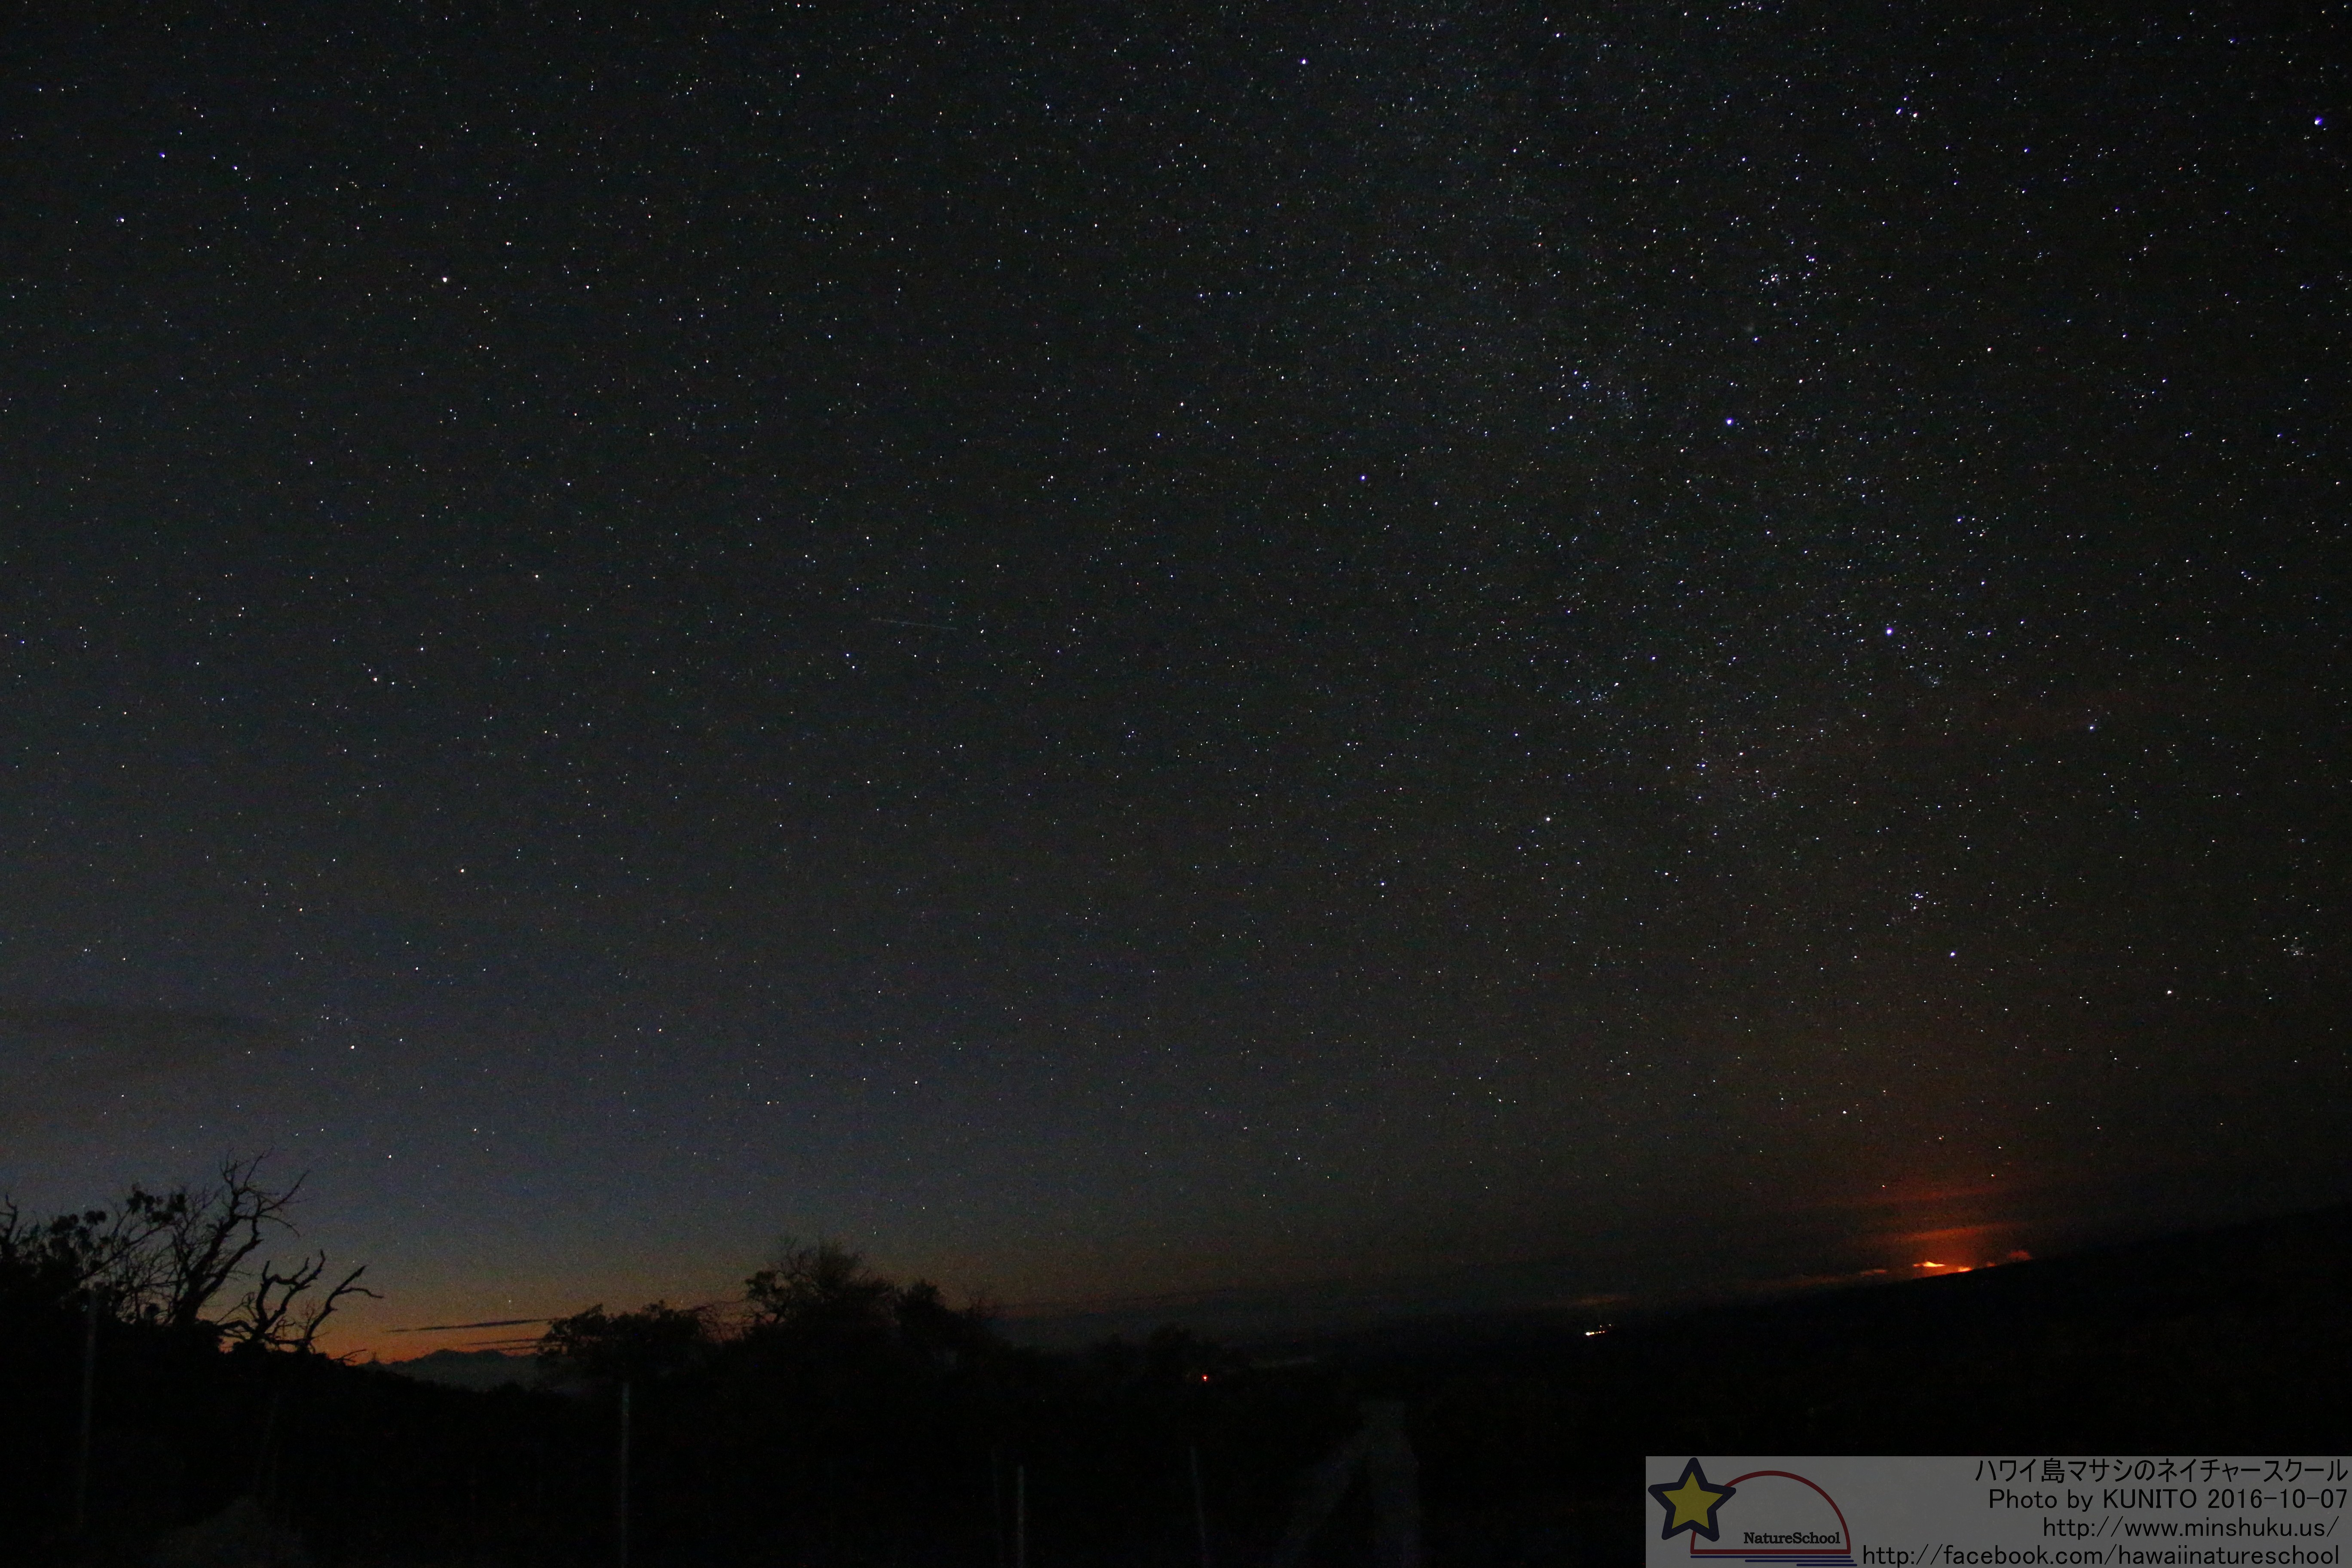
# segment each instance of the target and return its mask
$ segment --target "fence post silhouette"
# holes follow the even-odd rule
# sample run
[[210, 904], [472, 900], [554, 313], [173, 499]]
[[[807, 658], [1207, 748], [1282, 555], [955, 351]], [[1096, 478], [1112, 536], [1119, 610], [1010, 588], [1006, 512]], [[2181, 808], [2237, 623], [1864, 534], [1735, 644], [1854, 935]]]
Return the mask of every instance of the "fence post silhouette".
[[1008, 1568], [1008, 1548], [1002, 1471], [1002, 1447], [992, 1446], [991, 1450], [990, 1491], [992, 1523], [992, 1541], [995, 1568]]
[[619, 1388], [614, 1528], [616, 1568], [628, 1568], [630, 1553], [630, 1461], [632, 1389], [630, 1380], [623, 1379]]
[[1211, 1557], [1204, 1495], [1200, 1467], [1197, 1443], [1187, 1446], [1200, 1568], [1211, 1568]]
[[87, 1535], [88, 1502], [94, 1424], [94, 1376], [97, 1342], [98, 1298], [94, 1288], [85, 1292], [79, 1408], [77, 1438], [72, 1521], [73, 1534], [78, 1543]]

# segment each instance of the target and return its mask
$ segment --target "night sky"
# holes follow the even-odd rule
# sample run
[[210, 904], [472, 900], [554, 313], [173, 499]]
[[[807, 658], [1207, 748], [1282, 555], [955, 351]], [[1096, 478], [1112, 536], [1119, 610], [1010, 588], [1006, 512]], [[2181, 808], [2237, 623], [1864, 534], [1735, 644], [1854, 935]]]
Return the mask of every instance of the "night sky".
[[262, 5], [19, 9], [0, 37], [0, 1187], [60, 1207], [264, 1148], [310, 1177], [306, 1239], [374, 1268], [340, 1345], [431, 1348], [387, 1328], [719, 1296], [791, 1232], [1018, 1305], [1395, 1282], [1459, 1305], [1958, 1260], [2347, 1195], [2347, 530], [2352, 229], [2342, 114], [2352, 38], [2231, 18], [2091, 25], [2049, 10], [1387, 6], [758, 6], [711, 14]]

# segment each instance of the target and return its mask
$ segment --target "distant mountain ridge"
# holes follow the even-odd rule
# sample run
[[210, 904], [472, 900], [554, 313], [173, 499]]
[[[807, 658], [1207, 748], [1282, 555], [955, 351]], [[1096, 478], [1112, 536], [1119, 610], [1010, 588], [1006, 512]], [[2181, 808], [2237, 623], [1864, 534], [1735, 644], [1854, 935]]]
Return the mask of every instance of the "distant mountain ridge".
[[378, 1369], [422, 1382], [482, 1393], [509, 1385], [533, 1388], [546, 1385], [533, 1356], [488, 1349], [471, 1351], [444, 1348], [410, 1360], [373, 1363]]

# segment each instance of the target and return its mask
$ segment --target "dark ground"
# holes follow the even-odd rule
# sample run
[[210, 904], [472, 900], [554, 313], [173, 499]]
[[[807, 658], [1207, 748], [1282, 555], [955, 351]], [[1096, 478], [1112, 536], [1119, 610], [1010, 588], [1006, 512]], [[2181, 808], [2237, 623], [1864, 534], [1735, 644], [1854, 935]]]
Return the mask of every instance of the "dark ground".
[[[1196, 1563], [1187, 1448], [1198, 1448], [1215, 1563], [1232, 1568], [1265, 1561], [1302, 1469], [1350, 1433], [1361, 1398], [1402, 1397], [1422, 1471], [1431, 1568], [1622, 1563], [1634, 1540], [1639, 1461], [1644, 1453], [2249, 1452], [2341, 1449], [2352, 1363], [2352, 1206], [1958, 1276], [1658, 1315], [1588, 1339], [1589, 1320], [1554, 1317], [1430, 1321], [1242, 1356], [1174, 1333], [1065, 1359], [1006, 1348], [922, 1368], [845, 1342], [680, 1373], [636, 1398], [634, 1525], [636, 1563], [999, 1563], [1017, 1466], [1025, 1478], [1034, 1564]], [[611, 1562], [611, 1400], [607, 1396], [448, 1389], [308, 1356], [202, 1354], [119, 1329], [101, 1343], [89, 1561], [141, 1562], [160, 1531], [210, 1516], [248, 1493], [298, 1531], [314, 1562], [561, 1564]], [[74, 1322], [23, 1315], [0, 1351], [10, 1396], [0, 1410], [0, 1500], [10, 1561], [67, 1561], [77, 1355]], [[1363, 1560], [1370, 1516], [1360, 1501], [1340, 1512], [1314, 1562], [1330, 1568]]]

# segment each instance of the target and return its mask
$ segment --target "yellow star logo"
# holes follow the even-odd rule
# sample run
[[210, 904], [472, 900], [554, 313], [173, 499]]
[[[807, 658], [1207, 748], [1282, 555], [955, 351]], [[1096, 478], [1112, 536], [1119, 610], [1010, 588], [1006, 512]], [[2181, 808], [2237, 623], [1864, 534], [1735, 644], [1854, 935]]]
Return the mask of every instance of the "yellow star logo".
[[1713, 1542], [1720, 1538], [1714, 1512], [1737, 1492], [1735, 1488], [1710, 1486], [1696, 1458], [1690, 1458], [1677, 1482], [1654, 1484], [1647, 1489], [1666, 1510], [1661, 1539], [1670, 1539], [1686, 1530]]

